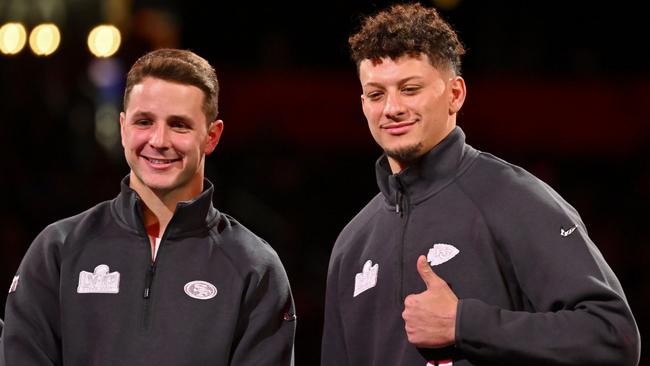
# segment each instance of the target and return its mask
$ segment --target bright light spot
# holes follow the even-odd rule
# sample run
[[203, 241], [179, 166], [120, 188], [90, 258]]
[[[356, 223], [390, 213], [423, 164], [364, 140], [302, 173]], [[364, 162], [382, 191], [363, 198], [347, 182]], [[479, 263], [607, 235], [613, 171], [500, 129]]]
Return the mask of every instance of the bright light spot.
[[26, 32], [25, 28], [22, 24], [18, 23], [8, 23], [0, 27], [0, 51], [5, 54], [9, 54], [11, 55], [19, 53], [25, 45], [26, 41]]
[[60, 32], [56, 25], [49, 23], [39, 25], [32, 30], [29, 39], [29, 43], [30, 47], [35, 54], [41, 56], [46, 56], [51, 54], [56, 51], [60, 43]]
[[111, 25], [101, 25], [96, 27], [89, 33], [88, 40], [88, 46], [92, 54], [98, 57], [110, 57], [119, 49], [121, 41], [121, 36], [119, 30], [115, 27]]

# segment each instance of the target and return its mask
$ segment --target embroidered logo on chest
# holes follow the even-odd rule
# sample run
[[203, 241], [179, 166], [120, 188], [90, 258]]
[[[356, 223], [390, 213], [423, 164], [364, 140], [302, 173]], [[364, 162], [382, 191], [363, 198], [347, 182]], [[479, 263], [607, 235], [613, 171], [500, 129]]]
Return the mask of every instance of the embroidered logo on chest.
[[371, 260], [367, 260], [363, 267], [362, 272], [355, 274], [355, 282], [353, 298], [361, 293], [371, 288], [376, 286], [378, 273], [378, 263], [373, 265]]
[[195, 299], [203, 300], [207, 300], [213, 298], [217, 295], [217, 288], [209, 282], [198, 280], [189, 282], [184, 286], [184, 290], [187, 295]]
[[441, 243], [436, 243], [428, 252], [427, 257], [427, 261], [432, 265], [430, 266], [435, 266], [446, 262], [450, 260], [458, 254], [459, 254], [459, 250], [455, 247], [453, 245]]
[[92, 273], [85, 271], [80, 271], [77, 293], [94, 293], [115, 294], [119, 293], [120, 273], [116, 271], [111, 273], [108, 265], [102, 264], [95, 267], [94, 272]]

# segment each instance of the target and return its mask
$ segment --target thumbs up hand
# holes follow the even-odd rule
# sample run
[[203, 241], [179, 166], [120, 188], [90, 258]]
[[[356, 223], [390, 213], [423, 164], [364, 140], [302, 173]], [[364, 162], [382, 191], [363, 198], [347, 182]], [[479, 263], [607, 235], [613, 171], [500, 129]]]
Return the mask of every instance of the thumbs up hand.
[[405, 322], [405, 328], [409, 342], [419, 347], [430, 348], [440, 348], [454, 344], [455, 338], [455, 324], [458, 299], [446, 282], [433, 272], [425, 257], [421, 255], [417, 262], [417, 269], [427, 288], [424, 292], [409, 295], [405, 298], [402, 316]]

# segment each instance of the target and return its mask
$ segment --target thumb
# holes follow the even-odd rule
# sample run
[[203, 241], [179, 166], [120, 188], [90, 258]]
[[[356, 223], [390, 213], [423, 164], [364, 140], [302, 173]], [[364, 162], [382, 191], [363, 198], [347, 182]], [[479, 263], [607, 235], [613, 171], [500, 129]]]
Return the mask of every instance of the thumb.
[[435, 282], [439, 280], [439, 278], [432, 270], [428, 262], [427, 261], [425, 256], [419, 255], [417, 262], [417, 269], [420, 276], [428, 289], [431, 289]]

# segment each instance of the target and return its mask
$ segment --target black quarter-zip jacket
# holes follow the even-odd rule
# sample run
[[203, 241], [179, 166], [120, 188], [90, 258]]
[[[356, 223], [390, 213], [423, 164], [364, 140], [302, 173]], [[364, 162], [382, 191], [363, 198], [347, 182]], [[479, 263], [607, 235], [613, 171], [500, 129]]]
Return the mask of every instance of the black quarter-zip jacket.
[[216, 210], [212, 204], [213, 185], [206, 180], [204, 192], [192, 201], [179, 203], [161, 241], [155, 263], [151, 264], [151, 247], [142, 219], [142, 203], [137, 194], [129, 188], [127, 176], [122, 182], [121, 192], [115, 199], [102, 203], [83, 213], [48, 226], [33, 242], [17, 272], [17, 287], [8, 296], [5, 315], [4, 348], [7, 365], [80, 365], [293, 365], [293, 344], [296, 324], [293, 300], [285, 271], [276, 253], [270, 246], [231, 217]]
[[[457, 127], [443, 141], [408, 168], [396, 175], [392, 174], [385, 155], [376, 164], [377, 181], [381, 192], [344, 228], [336, 242], [331, 255], [328, 274], [322, 354], [322, 366], [424, 365], [618, 365], [637, 365], [640, 350], [638, 329], [619, 282], [588, 235], [584, 224], [576, 211], [547, 185], [521, 168], [469, 147], [461, 129]], [[427, 288], [417, 272], [416, 263], [419, 255], [427, 256], [432, 269], [447, 282], [460, 301], [457, 309], [455, 346], [439, 349], [419, 349], [408, 342], [401, 316], [406, 295], [423, 292]]]

